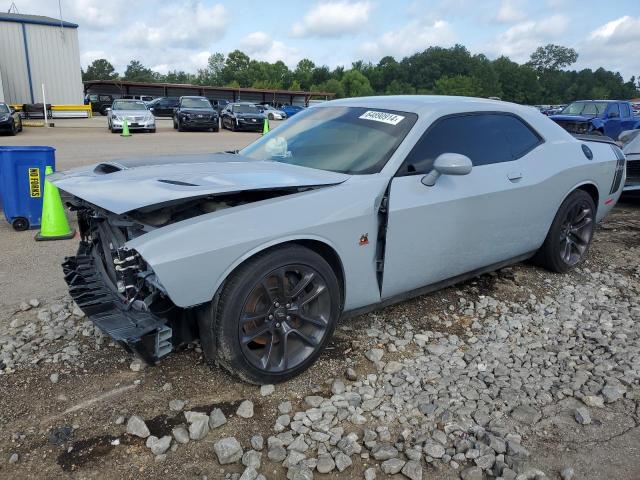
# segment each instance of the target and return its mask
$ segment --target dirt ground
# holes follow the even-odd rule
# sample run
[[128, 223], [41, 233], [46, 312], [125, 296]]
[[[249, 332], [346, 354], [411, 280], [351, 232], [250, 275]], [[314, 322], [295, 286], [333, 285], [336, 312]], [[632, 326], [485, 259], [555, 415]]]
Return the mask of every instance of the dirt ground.
[[[274, 395], [261, 397], [258, 387], [244, 384], [220, 370], [207, 367], [196, 347], [172, 354], [160, 364], [134, 373], [129, 367], [132, 357], [115, 345], [107, 345], [85, 357], [81, 365], [74, 367], [46, 364], [23, 366], [11, 375], [0, 375], [0, 478], [65, 479], [222, 478], [228, 472], [242, 472], [240, 463], [222, 468], [215, 459], [212, 442], [225, 436], [236, 436], [245, 447], [253, 434], [272, 435], [278, 404], [287, 399], [299, 406], [305, 396], [316, 392], [329, 393], [331, 378], [342, 378], [348, 358], [355, 360], [358, 374], [374, 372], [373, 365], [364, 359], [364, 352], [374, 345], [362, 333], [374, 315], [392, 322], [412, 322], [415, 327], [453, 333], [462, 326], [426, 323], [431, 314], [446, 314], [446, 307], [460, 289], [471, 301], [484, 293], [501, 300], [515, 294], [496, 287], [495, 276], [489, 275], [348, 321], [338, 329], [331, 346], [311, 369], [290, 382], [277, 386]], [[577, 471], [576, 479], [640, 480], [640, 428], [635, 413], [618, 406], [594, 415], [594, 425], [578, 431], [574, 422], [542, 428], [523, 443], [531, 452], [531, 464], [557, 479], [559, 470], [569, 464]], [[74, 242], [51, 243], [42, 247], [29, 239], [20, 243], [16, 234], [5, 226], [0, 229], [2, 252], [0, 275], [0, 322], [7, 320], [18, 303], [36, 297], [45, 303], [65, 292], [58, 265], [64, 252], [72, 253]], [[143, 440], [124, 434], [124, 427], [115, 423], [119, 416], [141, 415], [155, 436], [170, 434], [172, 426], [184, 422], [183, 415], [169, 416], [168, 402], [174, 398], [188, 401], [186, 409], [207, 411], [219, 406], [228, 417], [228, 423], [201, 441], [182, 445], [162, 462], [156, 462]], [[627, 201], [620, 204], [596, 233], [587, 266], [596, 268], [624, 249], [640, 246], [640, 201]], [[561, 277], [522, 263], [512, 270], [526, 289], [537, 293], [560, 287]], [[59, 165], [65, 167], [84, 161], [75, 149], [49, 132], [40, 133], [37, 142], [59, 145]], [[341, 474], [315, 475], [319, 478], [361, 479], [363, 470], [369, 466], [354, 455], [354, 466]], [[102, 147], [87, 153], [95, 160], [109, 158], [105, 152], [117, 150], [122, 140], [101, 139]], [[427, 467], [426, 479], [459, 479], [454, 469]], [[234, 415], [238, 404], [246, 398], [255, 403], [255, 416], [247, 420]], [[262, 471], [269, 479], [285, 478], [285, 470], [268, 462], [264, 456]], [[184, 149], [183, 139], [176, 133], [176, 144], [163, 144], [164, 152]], [[193, 150], [218, 151], [219, 142], [208, 141]], [[7, 460], [14, 451], [21, 457], [17, 464], [8, 464]], [[14, 143], [26, 144], [30, 139], [30, 129]], [[61, 379], [55, 384], [48, 379], [52, 373], [59, 373]], [[17, 280], [11, 263], [23, 271]], [[143, 153], [152, 153], [156, 145], [147, 145]], [[629, 269], [640, 268], [639, 258]], [[214, 140], [225, 138], [209, 132]], [[77, 134], [64, 132], [72, 138]]]

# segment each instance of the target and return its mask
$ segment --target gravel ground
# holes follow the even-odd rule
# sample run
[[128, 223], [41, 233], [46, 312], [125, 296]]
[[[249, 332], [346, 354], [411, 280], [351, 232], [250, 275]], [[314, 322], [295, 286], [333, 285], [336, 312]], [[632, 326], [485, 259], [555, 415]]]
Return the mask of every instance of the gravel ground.
[[197, 345], [174, 354], [158, 366], [147, 366], [123, 352], [89, 323], [68, 298], [22, 299], [0, 317], [0, 478], [260, 478], [345, 478], [474, 479], [491, 478], [520, 479], [561, 478], [638, 480], [640, 473], [640, 202], [620, 204], [596, 233], [589, 259], [581, 268], [567, 275], [552, 274], [524, 263], [341, 324], [330, 348], [308, 372], [285, 384], [261, 388], [247, 385], [204, 363]]

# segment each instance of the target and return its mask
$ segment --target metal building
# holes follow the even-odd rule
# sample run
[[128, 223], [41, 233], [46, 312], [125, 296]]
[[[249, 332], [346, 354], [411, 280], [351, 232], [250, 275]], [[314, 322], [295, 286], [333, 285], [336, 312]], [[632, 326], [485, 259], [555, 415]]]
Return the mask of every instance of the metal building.
[[42, 84], [45, 84], [46, 102], [53, 104], [83, 104], [83, 90], [77, 29], [79, 25], [48, 17], [7, 13], [0, 13], [0, 74], [3, 91], [0, 95], [8, 104], [42, 103]]

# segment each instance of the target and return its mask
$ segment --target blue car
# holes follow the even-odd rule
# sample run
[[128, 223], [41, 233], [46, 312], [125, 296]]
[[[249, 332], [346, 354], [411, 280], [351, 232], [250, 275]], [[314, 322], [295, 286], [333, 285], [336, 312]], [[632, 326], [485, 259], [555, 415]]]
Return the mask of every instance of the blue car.
[[549, 117], [572, 134], [587, 134], [604, 135], [616, 140], [622, 131], [640, 128], [640, 118], [635, 116], [629, 102], [610, 100], [583, 100], [573, 102], [566, 107], [558, 114]]
[[301, 111], [302, 111], [306, 108], [304, 107], [293, 105], [284, 105], [279, 109], [285, 113], [286, 113], [287, 117], [290, 117]]

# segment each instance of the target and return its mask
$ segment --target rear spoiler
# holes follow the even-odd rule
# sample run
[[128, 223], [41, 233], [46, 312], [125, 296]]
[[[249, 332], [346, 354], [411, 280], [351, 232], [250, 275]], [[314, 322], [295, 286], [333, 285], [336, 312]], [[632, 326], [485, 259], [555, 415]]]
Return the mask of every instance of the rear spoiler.
[[618, 146], [614, 139], [607, 136], [591, 134], [572, 134], [573, 137], [579, 140], [584, 141], [603, 143], [611, 144]]

